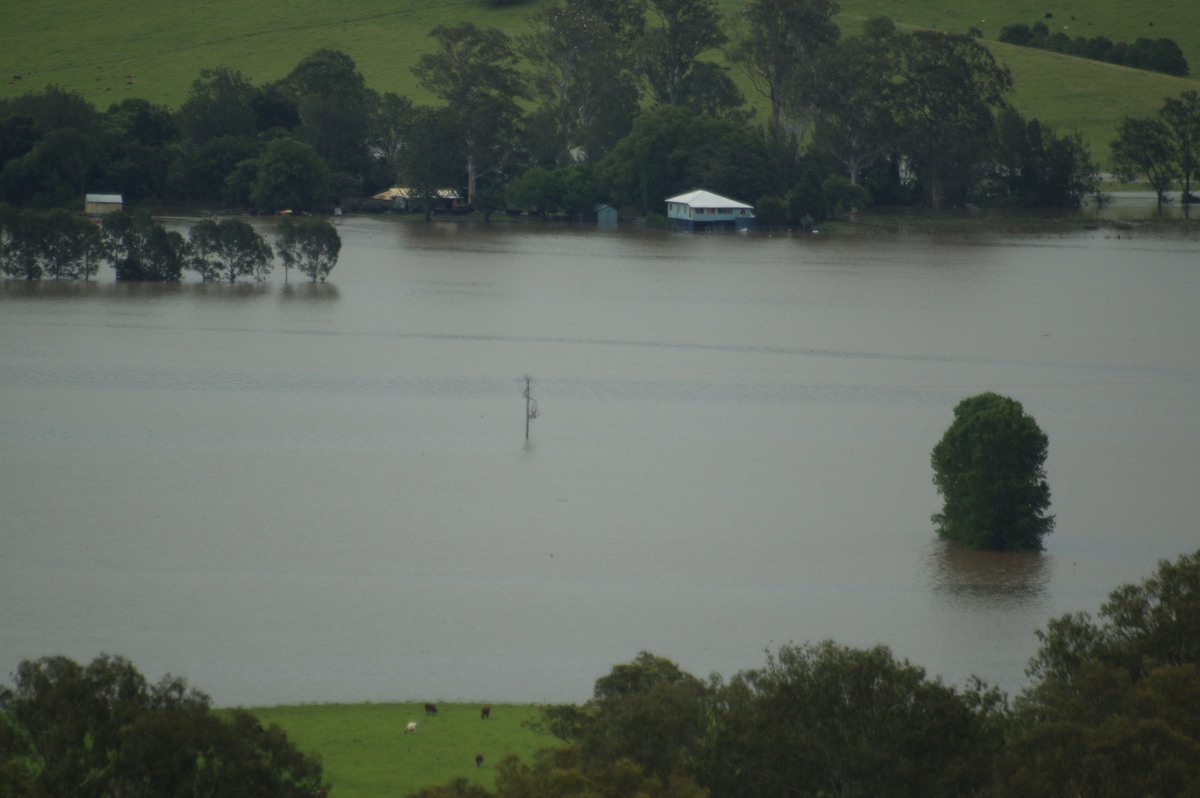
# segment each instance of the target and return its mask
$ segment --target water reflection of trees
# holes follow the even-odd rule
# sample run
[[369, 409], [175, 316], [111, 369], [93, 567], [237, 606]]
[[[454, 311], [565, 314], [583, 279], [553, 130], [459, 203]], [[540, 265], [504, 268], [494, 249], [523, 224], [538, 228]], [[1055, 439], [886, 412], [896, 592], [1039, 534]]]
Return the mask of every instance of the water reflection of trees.
[[927, 560], [927, 566], [933, 590], [962, 603], [981, 606], [1025, 606], [1041, 602], [1047, 591], [1050, 578], [1050, 560], [1046, 555], [1034, 552], [1005, 552], [975, 551], [950, 543], [940, 541], [931, 545]]
[[328, 302], [339, 300], [340, 296], [337, 286], [329, 283], [308, 281], [299, 283], [288, 283], [281, 287], [279, 294], [280, 298], [285, 301], [295, 300], [297, 301]]

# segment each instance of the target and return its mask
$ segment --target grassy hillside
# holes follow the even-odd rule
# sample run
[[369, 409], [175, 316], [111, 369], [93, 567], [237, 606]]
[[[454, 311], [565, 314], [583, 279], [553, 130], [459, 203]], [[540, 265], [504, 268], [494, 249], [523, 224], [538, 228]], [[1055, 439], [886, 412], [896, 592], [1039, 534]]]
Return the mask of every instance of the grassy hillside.
[[[556, 740], [536, 733], [520, 724], [537, 716], [537, 707], [530, 705], [493, 705], [490, 720], [481, 721], [478, 704], [438, 704], [439, 715], [426, 718], [422, 704], [324, 704], [258, 708], [249, 710], [265, 725], [274, 724], [283, 729], [302, 751], [319, 754], [333, 798], [391, 798], [407, 795], [425, 786], [445, 783], [460, 776], [491, 787], [495, 774], [494, 768], [506, 753], [515, 753], [528, 762], [536, 750], [556, 744]], [[418, 721], [418, 732], [410, 734], [403, 733], [407, 721]], [[474, 763], [477, 753], [486, 757], [481, 768]]]
[[[406, 94], [418, 101], [430, 100], [414, 81], [410, 68], [431, 45], [427, 33], [434, 25], [469, 20], [516, 34], [526, 30], [525, 17], [543, 3], [533, 0], [519, 6], [489, 9], [479, 0], [360, 0], [351, 3], [299, 0], [278, 4], [215, 0], [198, 3], [175, 0], [128, 0], [116, 5], [75, 0], [6, 0], [0, 7], [0, 77], [0, 96], [13, 96], [52, 83], [79, 92], [102, 108], [124, 97], [135, 96], [173, 107], [181, 103], [201, 68], [223, 65], [239, 70], [257, 84], [282, 77], [307, 53], [324, 46], [345, 51], [355, 60], [372, 88]], [[1037, 117], [1063, 130], [1081, 129], [1100, 157], [1107, 157], [1107, 145], [1121, 116], [1152, 113], [1164, 97], [1200, 87], [1200, 79], [1176, 79], [994, 42], [1005, 24], [1042, 22], [1088, 37], [1103, 34], [1116, 41], [1167, 36], [1180, 44], [1195, 74], [1200, 75], [1200, 26], [1195, 24], [1195, 0], [1157, 0], [1153, 3], [1122, 0], [1052, 0], [1046, 3], [1008, 3], [995, 0], [842, 0], [841, 26], [850, 33], [871, 16], [886, 15], [903, 24], [964, 33], [971, 26], [981, 29], [999, 58], [1011, 67], [1018, 87], [1013, 101], [1026, 116]], [[725, 13], [735, 12], [743, 0], [717, 0]]]

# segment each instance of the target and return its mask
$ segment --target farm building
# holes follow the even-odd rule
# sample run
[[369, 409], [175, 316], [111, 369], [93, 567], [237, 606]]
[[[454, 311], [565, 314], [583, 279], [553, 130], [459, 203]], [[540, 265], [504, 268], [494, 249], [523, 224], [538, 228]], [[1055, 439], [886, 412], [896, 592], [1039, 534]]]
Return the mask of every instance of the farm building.
[[689, 231], [734, 230], [753, 230], [754, 222], [753, 206], [749, 205], [703, 190], [697, 190], [667, 199], [667, 216], [675, 221], [679, 229]]
[[619, 214], [617, 208], [608, 204], [596, 204], [588, 219], [594, 219], [600, 227], [614, 227], [618, 225]]
[[123, 210], [123, 197], [119, 194], [90, 194], [85, 194], [85, 214], [89, 216], [101, 216], [108, 213]]
[[[372, 200], [386, 200], [391, 202], [392, 210], [407, 211], [419, 206], [421, 198], [420, 193], [416, 189], [401, 187], [394, 187], [373, 196]], [[461, 195], [454, 189], [440, 189], [435, 193], [434, 202], [434, 210], [451, 210], [458, 207], [461, 203]]]

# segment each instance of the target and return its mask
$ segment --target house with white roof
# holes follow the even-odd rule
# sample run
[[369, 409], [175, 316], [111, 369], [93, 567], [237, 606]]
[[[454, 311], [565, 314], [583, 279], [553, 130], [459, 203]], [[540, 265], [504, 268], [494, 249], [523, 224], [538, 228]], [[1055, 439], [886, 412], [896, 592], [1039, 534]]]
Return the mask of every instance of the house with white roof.
[[696, 190], [666, 200], [668, 218], [675, 220], [679, 229], [689, 231], [732, 230], [748, 230], [754, 227], [754, 215], [752, 206], [703, 190]]

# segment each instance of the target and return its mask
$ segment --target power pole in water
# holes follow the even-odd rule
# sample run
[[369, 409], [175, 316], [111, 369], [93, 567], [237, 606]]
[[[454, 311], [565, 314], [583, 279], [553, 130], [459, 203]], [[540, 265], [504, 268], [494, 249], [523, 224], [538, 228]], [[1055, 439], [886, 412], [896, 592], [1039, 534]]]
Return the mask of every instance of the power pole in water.
[[536, 401], [532, 399], [531, 392], [532, 376], [524, 376], [525, 386], [523, 392], [526, 402], [525, 439], [529, 441], [530, 421], [538, 417], [538, 410]]

